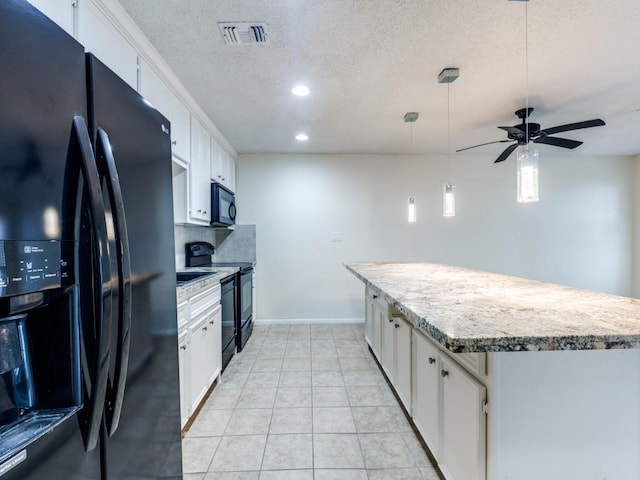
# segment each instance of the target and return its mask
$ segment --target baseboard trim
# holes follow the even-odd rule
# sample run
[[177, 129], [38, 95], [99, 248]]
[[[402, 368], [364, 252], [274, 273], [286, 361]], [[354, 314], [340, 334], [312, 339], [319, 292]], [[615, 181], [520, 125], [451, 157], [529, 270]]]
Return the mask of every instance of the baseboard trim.
[[255, 322], [258, 325], [266, 325], [289, 324], [359, 324], [364, 323], [364, 318], [358, 317], [353, 318], [319, 318], [297, 319], [256, 319]]

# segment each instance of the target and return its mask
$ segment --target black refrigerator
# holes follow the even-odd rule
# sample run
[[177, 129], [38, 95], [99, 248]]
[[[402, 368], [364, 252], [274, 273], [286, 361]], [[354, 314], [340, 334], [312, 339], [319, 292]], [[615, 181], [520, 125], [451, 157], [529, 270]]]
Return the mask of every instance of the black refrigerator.
[[0, 181], [0, 480], [182, 478], [172, 195], [170, 124], [160, 113], [77, 42], [24, 0], [1, 0], [0, 5]]

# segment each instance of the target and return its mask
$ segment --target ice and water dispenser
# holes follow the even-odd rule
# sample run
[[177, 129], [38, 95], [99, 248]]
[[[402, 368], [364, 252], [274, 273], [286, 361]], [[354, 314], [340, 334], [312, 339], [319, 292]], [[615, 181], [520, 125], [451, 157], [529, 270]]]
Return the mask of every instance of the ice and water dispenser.
[[61, 260], [61, 242], [20, 242], [0, 241], [0, 464], [20, 451], [72, 415], [81, 407], [79, 329], [75, 286], [65, 280], [67, 273]]

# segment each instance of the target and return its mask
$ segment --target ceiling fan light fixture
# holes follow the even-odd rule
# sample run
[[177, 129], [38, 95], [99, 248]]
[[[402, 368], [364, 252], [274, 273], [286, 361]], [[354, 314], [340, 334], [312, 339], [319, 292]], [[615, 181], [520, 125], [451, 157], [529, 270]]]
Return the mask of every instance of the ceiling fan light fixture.
[[517, 203], [530, 203], [539, 201], [539, 186], [538, 181], [539, 159], [539, 151], [535, 148], [529, 148], [529, 144], [525, 144], [517, 153]]

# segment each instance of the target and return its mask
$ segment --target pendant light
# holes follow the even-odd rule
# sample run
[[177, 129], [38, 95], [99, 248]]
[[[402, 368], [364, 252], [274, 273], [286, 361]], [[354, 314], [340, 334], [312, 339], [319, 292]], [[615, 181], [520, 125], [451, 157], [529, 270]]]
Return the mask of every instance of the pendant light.
[[[407, 112], [404, 116], [404, 122], [410, 124], [410, 153], [413, 154], [413, 125], [419, 117], [419, 112]], [[416, 197], [412, 196], [408, 198], [408, 204], [407, 219], [409, 223], [417, 223], [416, 209], [415, 198]]]
[[459, 76], [459, 69], [455, 68], [445, 68], [440, 73], [438, 77], [438, 82], [447, 84], [447, 162], [447, 181], [444, 185], [443, 190], [443, 217], [455, 217], [455, 186], [451, 183], [450, 178], [451, 145], [450, 138], [450, 84], [456, 80]]
[[[517, 203], [524, 203], [539, 202], [538, 176], [539, 162], [539, 150], [529, 144], [529, 123], [525, 122], [525, 143], [517, 153]], [[525, 54], [526, 96], [526, 112], [529, 112], [529, 79], [528, 56], [528, 0], [515, 0], [518, 1], [524, 1], [525, 5]]]

